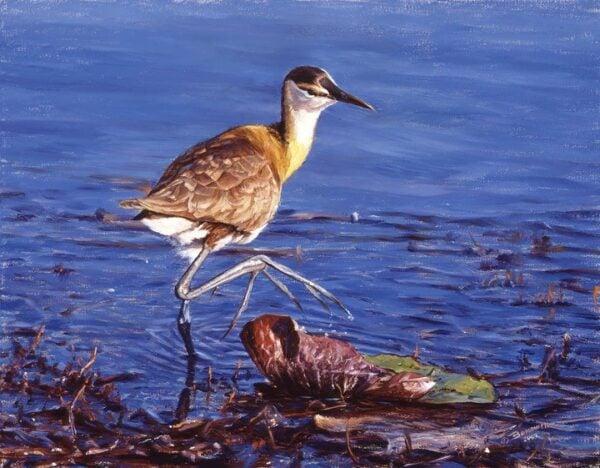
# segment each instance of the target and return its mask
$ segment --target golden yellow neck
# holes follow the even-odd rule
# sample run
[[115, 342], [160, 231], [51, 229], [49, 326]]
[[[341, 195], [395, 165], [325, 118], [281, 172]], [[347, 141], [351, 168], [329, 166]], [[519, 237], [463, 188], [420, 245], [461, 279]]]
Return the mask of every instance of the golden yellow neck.
[[307, 158], [311, 148], [312, 142], [312, 138], [309, 142], [296, 139], [291, 139], [291, 141], [288, 140], [286, 144], [286, 158], [288, 162], [288, 166], [282, 181], [286, 181], [294, 172], [300, 168]]
[[283, 181], [287, 180], [305, 161], [309, 153], [313, 143], [316, 125], [321, 111], [316, 111], [300, 109], [295, 109], [291, 106], [285, 106], [283, 117], [283, 122], [286, 157], [288, 163]]

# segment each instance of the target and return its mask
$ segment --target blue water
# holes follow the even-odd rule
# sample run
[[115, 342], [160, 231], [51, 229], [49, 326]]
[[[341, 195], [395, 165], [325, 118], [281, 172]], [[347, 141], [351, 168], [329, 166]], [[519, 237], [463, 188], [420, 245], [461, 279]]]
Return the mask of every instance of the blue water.
[[[84, 355], [96, 344], [101, 352], [96, 365], [105, 372], [139, 371], [140, 377], [119, 387], [126, 403], [151, 407], [168, 420], [187, 377], [183, 350], [174, 325], [178, 306], [171, 289], [185, 267], [164, 240], [144, 230], [99, 220], [97, 209], [124, 219], [132, 214], [118, 208], [118, 200], [138, 195], [140, 187], [155, 181], [167, 164], [187, 147], [234, 125], [278, 120], [280, 79], [293, 67], [305, 63], [326, 68], [341, 86], [376, 106], [375, 114], [339, 104], [323, 114], [310, 158], [285, 188], [280, 214], [251, 247], [278, 251], [284, 262], [333, 291], [356, 315], [353, 322], [323, 312], [310, 296], [295, 288], [307, 311], [301, 316], [263, 279], [257, 283], [246, 318], [265, 311], [294, 314], [308, 331], [325, 332], [351, 341], [363, 351], [411, 353], [418, 342], [422, 359], [465, 372], [468, 366], [482, 373], [505, 374], [522, 370], [539, 372], [546, 346], [560, 347], [565, 332], [572, 336], [572, 351], [559, 372], [597, 382], [600, 378], [599, 311], [593, 304], [592, 289], [600, 283], [600, 156], [598, 149], [598, 9], [594, 2], [293, 2], [254, 3], [183, 1], [11, 2], [1, 5], [0, 90], [2, 147], [0, 151], [1, 322], [5, 345], [14, 329], [47, 324], [47, 350], [65, 358], [51, 343], [69, 344]], [[230, 376], [239, 359], [251, 377], [243, 382], [248, 393], [258, 376], [234, 333], [224, 341], [219, 340], [244, 291], [242, 283], [193, 304], [196, 347], [201, 355], [199, 376], [209, 364], [217, 375]], [[589, 456], [597, 443], [597, 421], [550, 428], [547, 449]], [[548, 390], [543, 395], [503, 391], [500, 407], [510, 411], [516, 402], [531, 411], [563, 396]], [[581, 383], [575, 403], [584, 415], [598, 414], [592, 399], [598, 388]], [[210, 259], [203, 274], [216, 273], [242, 256], [222, 254]], [[207, 404], [200, 396], [190, 416], [214, 415], [222, 400]], [[565, 297], [553, 308], [534, 303], [551, 288]], [[532, 254], [533, 241], [547, 235], [555, 248], [543, 255]], [[302, 213], [332, 214], [331, 219], [312, 219]], [[57, 264], [73, 270], [61, 276], [52, 271]], [[352, 212], [360, 213], [359, 223], [348, 222]]]

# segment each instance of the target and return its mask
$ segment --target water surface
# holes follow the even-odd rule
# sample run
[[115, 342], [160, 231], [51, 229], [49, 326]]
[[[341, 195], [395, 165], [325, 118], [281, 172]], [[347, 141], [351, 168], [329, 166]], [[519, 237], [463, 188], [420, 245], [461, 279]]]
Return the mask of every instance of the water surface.
[[[0, 207], [2, 327], [6, 346], [12, 330], [46, 323], [49, 342], [72, 344], [81, 353], [99, 345], [98, 366], [107, 372], [139, 371], [140, 377], [119, 387], [127, 404], [150, 407], [168, 421], [186, 380], [185, 358], [175, 326], [178, 305], [171, 290], [185, 266], [165, 240], [145, 230], [109, 223], [97, 211], [126, 217], [117, 200], [138, 195], [140, 188], [155, 180], [170, 161], [189, 146], [233, 125], [278, 120], [280, 80], [291, 67], [306, 63], [326, 68], [340, 85], [376, 106], [375, 114], [337, 104], [323, 115], [311, 157], [285, 188], [279, 216], [251, 246], [258, 249], [277, 250], [282, 261], [330, 289], [355, 313], [354, 322], [326, 313], [300, 288], [294, 288], [306, 309], [301, 315], [266, 281], [258, 280], [246, 318], [266, 311], [293, 314], [306, 329], [348, 339], [362, 351], [412, 353], [418, 343], [421, 358], [463, 372], [470, 367], [484, 374], [539, 373], [547, 347], [560, 348], [565, 332], [571, 336], [572, 350], [560, 367], [561, 376], [582, 377], [574, 404], [585, 417], [597, 414], [597, 403], [591, 403], [600, 376], [599, 311], [593, 306], [592, 289], [600, 283], [600, 161], [598, 157], [598, 11], [591, 2], [416, 2], [368, 3], [334, 2], [259, 3], [172, 1], [81, 2], [13, 1], [2, 6], [1, 130], [2, 134]], [[195, 342], [202, 359], [197, 372], [202, 379], [209, 364], [217, 375], [227, 380], [241, 360], [243, 391], [251, 392], [253, 383], [261, 380], [234, 333], [219, 341], [243, 294], [243, 282], [193, 304]], [[530, 449], [551, 434], [548, 450], [590, 456], [597, 443], [598, 421], [559, 423], [569, 412], [541, 418], [557, 424], [529, 440]], [[553, 390], [515, 392], [504, 388], [499, 406], [509, 413], [516, 402], [531, 412], [566, 396]], [[210, 259], [200, 276], [216, 273], [244, 255], [223, 253]], [[208, 403], [201, 397], [194, 402], [191, 417], [216, 414], [224, 395]], [[354, 211], [361, 221], [349, 222]]]

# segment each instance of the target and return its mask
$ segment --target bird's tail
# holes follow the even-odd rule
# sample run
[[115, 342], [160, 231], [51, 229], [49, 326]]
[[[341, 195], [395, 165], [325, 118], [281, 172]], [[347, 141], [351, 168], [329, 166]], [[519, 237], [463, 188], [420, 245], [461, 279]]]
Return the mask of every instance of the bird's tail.
[[122, 200], [118, 203], [122, 208], [129, 209], [143, 209], [143, 207], [140, 203], [139, 199], [125, 199], [127, 200]]

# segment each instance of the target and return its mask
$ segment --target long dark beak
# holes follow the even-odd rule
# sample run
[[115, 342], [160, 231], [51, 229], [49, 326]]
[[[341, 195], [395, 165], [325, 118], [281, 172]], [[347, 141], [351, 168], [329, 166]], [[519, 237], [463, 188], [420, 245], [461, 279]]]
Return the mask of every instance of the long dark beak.
[[322, 86], [329, 91], [331, 97], [340, 102], [343, 102], [351, 104], [371, 110], [375, 109], [369, 104], [361, 99], [346, 92], [340, 88], [334, 83], [331, 80], [327, 79], [325, 83], [321, 82]]

